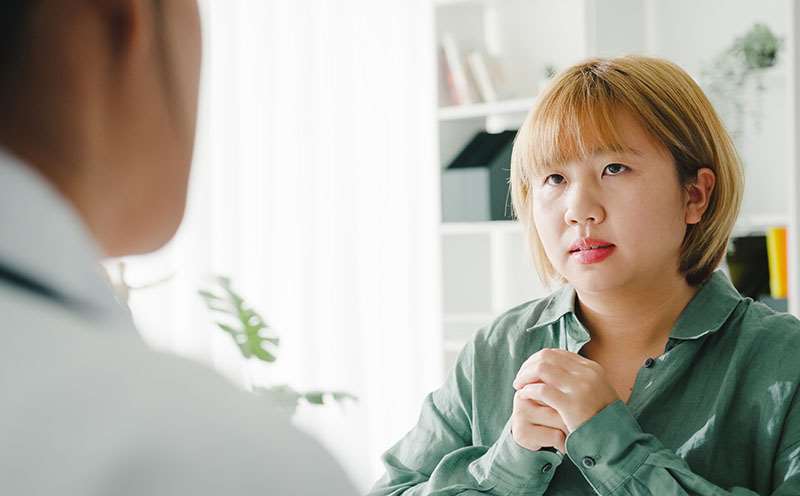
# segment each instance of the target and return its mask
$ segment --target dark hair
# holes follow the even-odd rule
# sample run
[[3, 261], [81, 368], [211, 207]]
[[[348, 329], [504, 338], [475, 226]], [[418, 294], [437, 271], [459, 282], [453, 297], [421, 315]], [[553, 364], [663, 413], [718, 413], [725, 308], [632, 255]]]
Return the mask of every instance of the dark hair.
[[0, 45], [0, 86], [4, 91], [23, 68], [27, 53], [29, 24], [32, 12], [39, 3], [39, 0], [0, 0], [0, 31], [3, 35], [4, 40]]
[[[0, 99], [13, 98], [15, 91], [22, 83], [21, 79], [29, 54], [28, 50], [35, 33], [31, 33], [31, 22], [34, 12], [41, 4], [41, 0], [0, 0], [0, 31], [4, 39], [0, 42]], [[164, 36], [164, 21], [162, 13], [163, 0], [151, 0], [154, 10], [159, 56], [162, 60], [162, 76], [166, 83], [171, 83], [171, 76], [168, 71], [166, 47]]]

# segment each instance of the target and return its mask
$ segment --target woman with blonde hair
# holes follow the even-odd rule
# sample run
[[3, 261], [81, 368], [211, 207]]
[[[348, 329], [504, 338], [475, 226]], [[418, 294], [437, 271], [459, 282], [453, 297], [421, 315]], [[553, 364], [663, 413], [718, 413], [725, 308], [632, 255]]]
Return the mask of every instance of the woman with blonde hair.
[[719, 267], [739, 210], [743, 186], [741, 167], [733, 143], [701, 89], [680, 67], [661, 59], [631, 56], [611, 59], [592, 59], [565, 70], [543, 93], [517, 135], [512, 158], [512, 196], [518, 219], [526, 227], [537, 272], [546, 281], [560, 285], [551, 295], [513, 308], [482, 330], [463, 349], [445, 384], [426, 397], [418, 424], [383, 456], [386, 473], [372, 490], [371, 495], [453, 495], [457, 494], [522, 495], [800, 495], [800, 359], [800, 321], [740, 295]]

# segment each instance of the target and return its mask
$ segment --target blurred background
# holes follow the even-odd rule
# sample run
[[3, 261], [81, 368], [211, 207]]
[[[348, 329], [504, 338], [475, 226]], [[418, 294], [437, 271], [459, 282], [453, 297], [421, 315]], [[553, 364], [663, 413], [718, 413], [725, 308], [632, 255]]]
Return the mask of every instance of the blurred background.
[[742, 212], [724, 266], [742, 293], [798, 315], [796, 254], [798, 250], [797, 99], [800, 84], [795, 59], [799, 13], [791, 0], [230, 0], [201, 2], [205, 31], [205, 56], [197, 146], [186, 221], [172, 244], [150, 256], [107, 261], [107, 269], [147, 341], [155, 348], [208, 364], [245, 389], [280, 394], [298, 424], [316, 434], [331, 449], [363, 490], [381, 474], [380, 454], [414, 425], [424, 395], [439, 385], [458, 351], [474, 332], [508, 307], [549, 293], [538, 280], [529, 261], [521, 228], [511, 220], [507, 186], [510, 148], [514, 133], [554, 73], [588, 57], [637, 53], [665, 57], [684, 67], [707, 92], [733, 135], [744, 163], [747, 185]]

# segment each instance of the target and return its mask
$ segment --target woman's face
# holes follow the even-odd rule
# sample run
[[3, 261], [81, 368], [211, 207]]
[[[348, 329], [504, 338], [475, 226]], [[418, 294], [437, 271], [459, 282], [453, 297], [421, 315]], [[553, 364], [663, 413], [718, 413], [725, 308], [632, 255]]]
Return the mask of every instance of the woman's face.
[[599, 151], [588, 158], [557, 165], [547, 172], [535, 177], [532, 191], [534, 222], [545, 251], [554, 268], [574, 286], [585, 291], [601, 291], [623, 288], [634, 289], [646, 286], [657, 278], [678, 276], [679, 255], [687, 224], [685, 193], [679, 184], [675, 163], [666, 148], [656, 142], [630, 114], [619, 111], [615, 117], [619, 134], [632, 152], [620, 153]]

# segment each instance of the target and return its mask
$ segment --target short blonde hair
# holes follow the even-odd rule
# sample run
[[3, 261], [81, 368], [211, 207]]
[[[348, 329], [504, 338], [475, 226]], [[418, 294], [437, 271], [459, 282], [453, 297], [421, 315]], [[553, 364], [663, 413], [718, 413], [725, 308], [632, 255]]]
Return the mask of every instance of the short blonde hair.
[[710, 276], [726, 253], [728, 241], [739, 211], [744, 182], [741, 164], [732, 141], [710, 102], [692, 78], [677, 65], [662, 59], [639, 56], [626, 56], [612, 59], [591, 59], [571, 67], [558, 75], [538, 99], [515, 138], [511, 162], [511, 195], [516, 216], [526, 228], [536, 271], [545, 283], [564, 282], [547, 257], [533, 221], [531, 179], [554, 165], [585, 158], [596, 149], [622, 151], [626, 149], [615, 125], [614, 114], [620, 110], [630, 112], [658, 143], [668, 150], [674, 160], [680, 185], [684, 187], [696, 179], [698, 169], [708, 167], [716, 174], [716, 183], [701, 222], [688, 226], [681, 249], [679, 269], [691, 286], [701, 283]]

